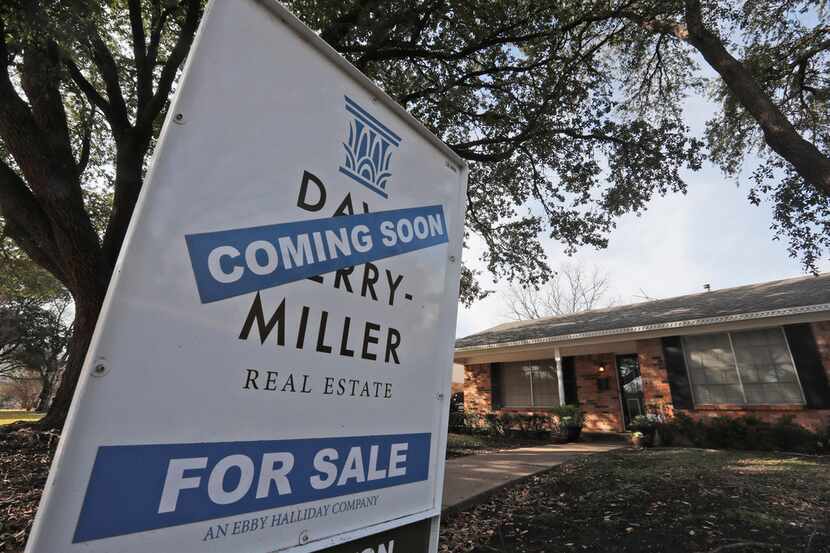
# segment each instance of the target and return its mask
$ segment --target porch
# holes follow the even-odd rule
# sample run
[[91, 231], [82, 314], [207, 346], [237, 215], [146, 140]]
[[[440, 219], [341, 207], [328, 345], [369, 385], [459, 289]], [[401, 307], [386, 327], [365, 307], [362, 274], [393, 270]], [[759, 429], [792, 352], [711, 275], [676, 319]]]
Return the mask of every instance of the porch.
[[486, 362], [478, 362], [473, 356], [465, 361], [465, 409], [479, 413], [498, 412], [545, 412], [558, 405], [578, 403], [585, 417], [585, 430], [598, 432], [623, 432], [633, 417], [645, 413], [647, 408], [666, 411], [671, 409], [671, 395], [664, 368], [660, 340], [649, 340], [610, 342], [590, 345], [549, 347], [519, 352], [492, 352], [487, 355]]

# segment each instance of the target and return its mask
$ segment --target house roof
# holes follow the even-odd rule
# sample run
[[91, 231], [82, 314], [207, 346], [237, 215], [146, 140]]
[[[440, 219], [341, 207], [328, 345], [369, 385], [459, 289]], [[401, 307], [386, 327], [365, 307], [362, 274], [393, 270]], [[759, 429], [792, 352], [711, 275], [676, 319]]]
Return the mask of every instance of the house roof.
[[506, 323], [457, 340], [456, 351], [476, 350], [515, 345], [636, 332], [666, 328], [698, 326], [745, 319], [780, 316], [811, 312], [830, 311], [830, 272], [816, 276], [808, 276], [748, 285], [578, 313], [571, 315]]

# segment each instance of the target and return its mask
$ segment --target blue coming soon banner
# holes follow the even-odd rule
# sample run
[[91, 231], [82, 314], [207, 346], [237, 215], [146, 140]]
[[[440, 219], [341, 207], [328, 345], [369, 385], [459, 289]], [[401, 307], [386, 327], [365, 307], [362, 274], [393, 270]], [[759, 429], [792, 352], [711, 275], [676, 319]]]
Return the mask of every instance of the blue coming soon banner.
[[441, 204], [430, 206], [385, 211], [187, 235], [186, 242], [201, 302], [208, 303], [370, 262], [448, 242], [446, 221]]
[[102, 446], [98, 450], [73, 540], [75, 543], [265, 510], [427, 480], [429, 472], [430, 433], [261, 441], [182, 444]]

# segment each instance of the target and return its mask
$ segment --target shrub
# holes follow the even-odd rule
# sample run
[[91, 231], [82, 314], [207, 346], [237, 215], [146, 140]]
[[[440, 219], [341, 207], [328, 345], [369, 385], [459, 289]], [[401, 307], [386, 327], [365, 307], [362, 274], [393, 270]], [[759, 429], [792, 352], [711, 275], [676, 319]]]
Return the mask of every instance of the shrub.
[[508, 427], [520, 434], [528, 434], [530, 431], [531, 419], [531, 415], [520, 413], [508, 413], [508, 419], [511, 423]]
[[506, 430], [504, 417], [502, 414], [494, 413], [487, 413], [484, 417], [487, 430], [491, 435], [497, 436], [501, 436], [505, 434]]
[[493, 435], [500, 436], [510, 433], [529, 436], [537, 436], [541, 434], [549, 432], [552, 427], [552, 421], [549, 415], [543, 414], [537, 414], [515, 413], [508, 412], [506, 413], [489, 413], [484, 416], [485, 423], [488, 433]]
[[571, 427], [582, 427], [584, 423], [584, 417], [578, 405], [561, 405], [552, 409], [553, 416], [557, 425], [564, 428]]
[[448, 428], [450, 432], [466, 434], [471, 434], [480, 431], [483, 425], [479, 413], [462, 411], [452, 411], [449, 413]]
[[818, 433], [814, 433], [795, 423], [792, 416], [784, 416], [771, 426], [770, 431], [770, 441], [776, 444], [778, 448], [785, 451], [806, 452], [818, 452], [824, 449], [822, 445], [822, 436]]
[[550, 430], [550, 417], [546, 415], [536, 414], [529, 414], [527, 420], [527, 430], [532, 433], [539, 434]]
[[[679, 412], [674, 418], [661, 423], [656, 423], [662, 445], [690, 445], [707, 448], [816, 453], [830, 450], [827, 436], [820, 433], [815, 433], [795, 423], [790, 416], [782, 417], [774, 423], [765, 422], [753, 416], [737, 417], [720, 416], [697, 421]], [[632, 429], [642, 431], [638, 428]]]
[[633, 418], [630, 424], [631, 431], [640, 432], [644, 434], [653, 434], [657, 427], [659, 420], [657, 416], [649, 414], [650, 415], [638, 415]]
[[463, 411], [452, 411], [449, 413], [448, 424], [448, 431], [456, 433], [465, 433], [466, 429], [466, 425], [465, 414]]
[[464, 412], [464, 392], [456, 392], [451, 395], [450, 400], [450, 412]]

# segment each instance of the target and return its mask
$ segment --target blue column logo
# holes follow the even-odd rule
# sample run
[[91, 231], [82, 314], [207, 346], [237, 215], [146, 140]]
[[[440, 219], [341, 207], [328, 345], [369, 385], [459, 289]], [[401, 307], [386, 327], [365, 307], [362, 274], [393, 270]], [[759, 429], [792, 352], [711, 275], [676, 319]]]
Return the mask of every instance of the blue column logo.
[[387, 186], [391, 177], [390, 164], [393, 151], [400, 146], [401, 138], [348, 96], [344, 96], [346, 111], [353, 117], [349, 123], [347, 142], [343, 143], [345, 151], [345, 160], [339, 171], [383, 197], [388, 198]]

